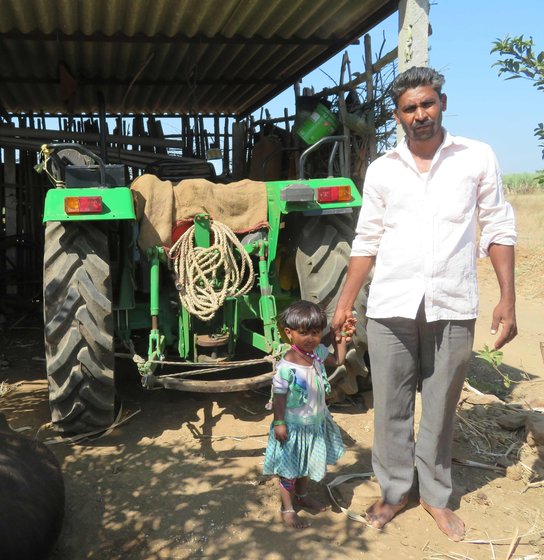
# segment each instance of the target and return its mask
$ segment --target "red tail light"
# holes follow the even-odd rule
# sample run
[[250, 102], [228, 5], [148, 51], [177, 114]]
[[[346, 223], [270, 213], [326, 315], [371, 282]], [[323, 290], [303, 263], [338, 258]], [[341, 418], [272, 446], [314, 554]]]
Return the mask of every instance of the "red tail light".
[[70, 215], [75, 214], [98, 214], [103, 212], [102, 196], [92, 196], [90, 197], [66, 197], [64, 200], [64, 206], [66, 214]]
[[321, 187], [317, 189], [317, 201], [321, 203], [344, 202], [352, 200], [350, 186], [331, 186], [329, 187]]

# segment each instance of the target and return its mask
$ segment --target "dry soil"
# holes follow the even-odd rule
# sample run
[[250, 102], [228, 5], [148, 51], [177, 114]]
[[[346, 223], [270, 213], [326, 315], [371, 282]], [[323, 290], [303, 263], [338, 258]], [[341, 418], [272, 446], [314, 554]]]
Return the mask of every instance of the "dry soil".
[[[461, 559], [544, 558], [544, 487], [537, 485], [543, 478], [544, 447], [530, 446], [523, 418], [519, 429], [503, 429], [504, 417], [515, 417], [531, 408], [544, 407], [544, 363], [540, 346], [544, 340], [543, 265], [544, 197], [530, 196], [512, 200], [518, 212], [520, 235], [517, 272], [519, 337], [505, 349], [502, 370], [514, 383], [505, 389], [500, 376], [486, 362], [473, 357], [469, 382], [483, 393], [497, 393], [501, 400], [466, 391], [459, 406], [454, 448], [455, 493], [452, 506], [468, 525], [467, 542], [453, 543], [441, 534], [414, 497], [407, 508], [381, 532], [349, 518], [336, 506], [320, 515], [301, 514], [311, 519], [312, 527], [303, 531], [287, 530], [280, 524], [276, 482], [261, 473], [270, 415], [265, 408], [267, 391], [217, 395], [142, 390], [133, 366], [125, 362], [119, 370], [118, 385], [125, 415], [135, 413], [128, 421], [100, 439], [72, 445], [65, 442], [50, 444], [63, 467], [67, 493], [67, 508], [64, 527], [52, 560], [142, 560], [211, 558], [216, 559], [393, 559], [450, 558]], [[40, 325], [23, 324], [4, 333], [4, 365], [0, 377], [7, 394], [0, 398], [0, 405], [14, 428], [27, 428], [26, 434], [46, 441], [56, 436], [46, 428], [39, 430], [49, 419]], [[344, 436], [347, 452], [322, 483], [312, 485], [311, 490], [324, 501], [330, 501], [326, 485], [337, 476], [369, 472], [373, 424], [372, 394], [368, 391], [330, 409]], [[486, 260], [480, 264], [481, 315], [477, 325], [475, 351], [492, 344], [489, 327], [497, 293], [490, 264]], [[379, 493], [373, 479], [362, 476], [337, 487], [338, 502], [358, 515]]]

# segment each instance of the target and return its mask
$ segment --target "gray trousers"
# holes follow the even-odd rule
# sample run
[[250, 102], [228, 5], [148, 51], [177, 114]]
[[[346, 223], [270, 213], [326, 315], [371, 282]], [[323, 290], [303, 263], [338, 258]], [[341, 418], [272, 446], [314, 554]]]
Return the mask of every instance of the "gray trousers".
[[[422, 305], [415, 320], [401, 318], [369, 319], [367, 328], [372, 377], [375, 420], [372, 465], [386, 503], [397, 504], [408, 494], [413, 483], [415, 465], [418, 475], [420, 497], [431, 506], [446, 508], [452, 492], [451, 466], [453, 431], [456, 409], [469, 363], [473, 343], [475, 320], [426, 322]], [[416, 443], [414, 439], [414, 406], [418, 382], [421, 386], [422, 412]]]

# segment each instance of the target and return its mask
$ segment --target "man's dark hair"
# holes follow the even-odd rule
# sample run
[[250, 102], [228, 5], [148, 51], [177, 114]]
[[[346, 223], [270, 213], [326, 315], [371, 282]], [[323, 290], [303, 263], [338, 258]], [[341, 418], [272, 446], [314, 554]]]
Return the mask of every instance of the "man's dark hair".
[[420, 86], [431, 86], [437, 93], [440, 97], [442, 87], [445, 82], [444, 76], [432, 68], [426, 67], [420, 67], [414, 66], [405, 71], [397, 76], [391, 86], [391, 97], [396, 107], [398, 107], [398, 101], [401, 95], [409, 89], [416, 88]]
[[282, 328], [286, 327], [298, 331], [306, 331], [314, 329], [324, 330], [327, 324], [327, 316], [325, 311], [316, 304], [305, 300], [301, 300], [291, 305], [283, 311], [279, 318], [279, 324]]

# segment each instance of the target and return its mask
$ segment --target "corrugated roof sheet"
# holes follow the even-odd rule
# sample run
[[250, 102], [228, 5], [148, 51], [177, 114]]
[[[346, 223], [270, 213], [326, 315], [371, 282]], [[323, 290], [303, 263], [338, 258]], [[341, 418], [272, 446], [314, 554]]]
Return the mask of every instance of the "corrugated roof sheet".
[[[38, 0], [0, 0], [0, 106], [10, 112], [82, 113], [98, 111], [97, 91], [104, 93], [107, 113], [212, 113], [245, 114], [260, 106], [367, 31], [397, 8], [397, 0]], [[59, 83], [59, 64], [73, 76], [74, 81], [67, 79], [63, 89]]]

